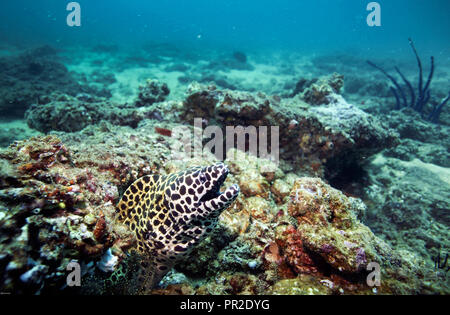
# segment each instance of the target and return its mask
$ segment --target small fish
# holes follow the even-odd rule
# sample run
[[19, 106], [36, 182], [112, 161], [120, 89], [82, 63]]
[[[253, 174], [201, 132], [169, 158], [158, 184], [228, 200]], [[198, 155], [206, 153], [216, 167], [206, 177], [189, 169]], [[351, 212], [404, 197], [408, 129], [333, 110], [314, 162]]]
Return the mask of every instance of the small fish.
[[171, 137], [172, 135], [172, 131], [168, 129], [157, 127], [155, 127], [155, 132], [164, 136]]
[[218, 216], [225, 209], [237, 198], [240, 190], [238, 185], [233, 185], [221, 193], [220, 188], [224, 182], [229, 171], [226, 165], [221, 163], [206, 167], [194, 167], [182, 172], [171, 174], [166, 176], [152, 175], [145, 176], [135, 181], [125, 192], [117, 207], [119, 220], [128, 226], [135, 234], [137, 241], [137, 251], [142, 259], [137, 278], [141, 293], [149, 292], [180, 259], [190, 253], [194, 246], [198, 244], [216, 225]]

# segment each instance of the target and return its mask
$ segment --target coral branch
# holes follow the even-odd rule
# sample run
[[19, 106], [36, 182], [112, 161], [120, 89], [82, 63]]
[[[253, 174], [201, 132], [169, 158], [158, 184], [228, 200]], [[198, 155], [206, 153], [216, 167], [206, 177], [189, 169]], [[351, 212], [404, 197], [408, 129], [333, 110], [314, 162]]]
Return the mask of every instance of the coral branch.
[[448, 95], [438, 106], [435, 106], [435, 107], [431, 113], [428, 118], [431, 122], [436, 123], [438, 122], [439, 116], [442, 110], [443, 106], [447, 103], [450, 98], [450, 91]]
[[414, 106], [415, 102], [415, 93], [413, 88], [412, 85], [401, 72], [398, 68], [399, 67], [395, 67], [395, 69], [397, 72], [401, 77], [408, 88], [410, 92], [411, 98], [410, 106]]
[[[372, 62], [371, 61], [367, 61], [368, 64], [373, 67], [377, 69], [385, 75], [394, 85], [397, 91], [400, 92], [400, 95], [404, 103], [400, 104], [397, 92], [394, 92], [397, 100], [397, 102], [396, 109], [400, 109], [402, 107], [406, 107], [407, 105], [406, 97], [403, 90], [394, 77], [390, 75], [383, 69]], [[390, 89], [394, 91], [396, 90]]]
[[[397, 67], [394, 68], [398, 74], [402, 79], [405, 85], [408, 89], [411, 97], [409, 105], [408, 103], [402, 86], [399, 85], [396, 79], [380, 67], [368, 60], [367, 63], [381, 72], [394, 84], [395, 88], [391, 87], [390, 89], [393, 93], [396, 99], [396, 104], [395, 109], [397, 110], [406, 107], [410, 107], [421, 114], [422, 118], [424, 115], [424, 109], [431, 97], [430, 85], [433, 78], [435, 68], [434, 57], [431, 55], [431, 69], [424, 87], [423, 82], [423, 70], [422, 63], [415, 46], [411, 38], [409, 38], [409, 43], [413, 51], [416, 58], [419, 70], [418, 95], [417, 99], [412, 85]], [[443, 107], [448, 100], [448, 96], [442, 103], [434, 107], [427, 119], [433, 123], [437, 123]]]
[[423, 94], [422, 96], [423, 90], [422, 88], [423, 84], [423, 70], [421, 61], [416, 49], [414, 43], [411, 38], [408, 38], [409, 43], [416, 57], [419, 69], [419, 83], [418, 87], [419, 93], [419, 100], [423, 98]]

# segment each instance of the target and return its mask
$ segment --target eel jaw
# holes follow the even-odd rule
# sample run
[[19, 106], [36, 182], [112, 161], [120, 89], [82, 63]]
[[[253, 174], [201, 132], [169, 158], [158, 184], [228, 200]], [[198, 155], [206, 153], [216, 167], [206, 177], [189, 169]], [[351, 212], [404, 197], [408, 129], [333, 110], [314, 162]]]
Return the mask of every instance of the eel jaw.
[[237, 197], [240, 190], [238, 185], [233, 185], [229, 187], [223, 192], [220, 191], [221, 187], [225, 181], [229, 172], [228, 167], [222, 163], [217, 163], [211, 171], [215, 171], [219, 170], [220, 174], [219, 178], [215, 179], [212, 186], [202, 197], [200, 201], [205, 209], [210, 212], [221, 211], [228, 207]]
[[229, 187], [223, 192], [218, 194], [217, 197], [207, 200], [203, 203], [203, 206], [208, 210], [212, 212], [215, 211], [221, 211], [228, 207], [237, 197], [239, 193], [240, 189], [238, 185], [236, 184], [233, 185]]
[[200, 200], [202, 202], [210, 201], [211, 200], [215, 199], [221, 195], [220, 189], [227, 177], [228, 173], [229, 173], [228, 168], [225, 168], [222, 173], [220, 177], [216, 180], [212, 187], [204, 194]]

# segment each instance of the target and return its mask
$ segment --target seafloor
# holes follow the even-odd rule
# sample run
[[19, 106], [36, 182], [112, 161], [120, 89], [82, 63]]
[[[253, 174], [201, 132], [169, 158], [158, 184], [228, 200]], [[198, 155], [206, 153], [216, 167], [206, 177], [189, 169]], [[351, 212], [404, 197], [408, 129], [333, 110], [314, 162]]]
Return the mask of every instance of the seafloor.
[[[437, 123], [425, 118], [449, 93], [450, 62], [440, 59], [433, 77], [431, 100], [422, 115], [412, 108], [397, 109], [385, 76], [367, 64], [364, 56], [279, 54], [264, 55], [240, 52], [219, 52], [188, 53], [169, 45], [148, 43], [134, 49], [111, 45], [101, 45], [81, 50], [59, 50], [46, 46], [30, 49], [2, 46], [0, 50], [0, 165], [0, 292], [54, 294], [66, 293], [103, 294], [117, 293], [103, 281], [119, 264], [127, 262], [127, 254], [137, 241], [125, 227], [116, 221], [115, 206], [124, 190], [136, 179], [146, 174], [168, 174], [195, 165], [210, 165], [218, 160], [212, 155], [192, 159], [187, 153], [176, 160], [170, 160], [171, 130], [182, 125], [193, 127], [193, 118], [202, 117], [204, 125], [233, 126], [280, 126], [280, 165], [237, 151], [237, 158], [224, 160], [231, 170], [225, 185], [239, 184], [241, 192], [236, 202], [221, 214], [217, 228], [149, 294], [450, 294], [447, 260], [450, 218], [450, 104], [444, 107]], [[391, 70], [395, 64], [405, 70], [405, 75], [416, 83], [418, 74], [415, 59], [406, 61], [379, 59], [376, 63]], [[66, 287], [67, 266], [72, 260], [81, 263], [83, 276], [81, 288]], [[369, 287], [366, 281], [369, 262], [379, 263], [381, 270], [381, 286]]]

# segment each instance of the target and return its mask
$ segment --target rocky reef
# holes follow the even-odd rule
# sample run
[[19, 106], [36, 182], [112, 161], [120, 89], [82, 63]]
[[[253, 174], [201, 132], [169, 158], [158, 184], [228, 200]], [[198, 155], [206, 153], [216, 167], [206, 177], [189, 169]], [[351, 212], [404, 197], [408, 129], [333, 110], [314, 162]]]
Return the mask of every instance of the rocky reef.
[[[448, 149], [450, 145], [448, 135], [449, 130], [448, 126], [436, 126], [420, 118], [418, 114], [409, 109], [403, 109], [409, 113], [397, 112], [386, 118], [386, 122], [398, 131], [402, 138], [398, 146], [384, 150], [381, 154], [376, 155], [366, 167], [367, 175], [367, 183], [364, 188], [364, 198], [369, 206], [367, 222], [375, 232], [395, 246], [404, 248], [420, 254], [431, 267], [440, 250], [445, 250], [449, 234], [448, 228], [450, 221], [447, 210], [450, 206], [448, 185], [449, 181], [449, 157]], [[411, 115], [417, 117], [417, 121], [412, 121], [407, 118]]]
[[[435, 276], [433, 272], [424, 270], [418, 264], [418, 257], [394, 250], [384, 241], [376, 236], [358, 219], [365, 216], [367, 208], [360, 199], [346, 196], [319, 178], [302, 177], [276, 169], [274, 174], [259, 173], [261, 163], [271, 163], [246, 155], [238, 161], [246, 161], [244, 169], [239, 168], [240, 162], [229, 162], [234, 173], [229, 182], [239, 182], [244, 173], [254, 173], [253, 180], [242, 187], [258, 184], [267, 188], [240, 196], [234, 208], [226, 211], [220, 216], [220, 225], [216, 234], [205, 240], [193, 254], [196, 258], [178, 266], [177, 270], [189, 275], [194, 279], [206, 273], [210, 278], [195, 290], [195, 286], [190, 289], [203, 294], [406, 294], [438, 292], [443, 289], [438, 283], [433, 283]], [[381, 269], [381, 287], [369, 287], [366, 282], [367, 264], [377, 262]], [[157, 290], [156, 293], [173, 293], [180, 289], [180, 285], [173, 285], [163, 290]], [[288, 194], [274, 187], [277, 181], [283, 181], [289, 189]], [[274, 195], [286, 195], [284, 201], [276, 203]], [[271, 189], [273, 194], [265, 195]]]
[[[450, 290], [445, 274], [436, 272], [428, 259], [437, 254], [438, 243], [446, 243], [446, 233], [438, 233], [448, 222], [447, 214], [449, 195], [445, 187], [423, 195], [418, 184], [404, 178], [428, 178], [430, 186], [441, 183], [435, 177], [440, 171], [430, 167], [430, 173], [422, 174], [414, 167], [418, 156], [443, 167], [448, 167], [448, 153], [443, 146], [441, 158], [426, 153], [426, 146], [417, 147], [417, 143], [437, 143], [449, 133], [444, 125], [438, 134], [427, 125], [415, 124], [395, 115], [383, 121], [349, 103], [340, 95], [344, 77], [335, 74], [297, 84], [297, 91], [289, 97], [270, 96], [260, 92], [239, 91], [195, 83], [190, 84], [184, 99], [168, 101], [169, 87], [158, 80], [146, 80], [129, 103], [117, 104], [104, 97], [89, 92], [71, 93], [59, 91], [41, 96], [25, 113], [28, 126], [45, 134], [14, 142], [8, 147], [0, 150], [0, 288], [2, 292], [25, 293], [57, 293], [62, 292], [108, 294], [112, 292], [106, 281], [113, 271], [131, 265], [129, 253], [136, 242], [129, 230], [117, 221], [115, 207], [123, 191], [135, 180], [143, 175], [172, 173], [196, 165], [210, 165], [218, 159], [210, 152], [198, 158], [182, 151], [175, 160], [170, 153], [178, 141], [172, 131], [182, 127], [193, 133], [194, 118], [202, 118], [202, 127], [216, 125], [223, 131], [228, 126], [279, 126], [280, 163], [230, 148], [225, 161], [231, 171], [224, 185], [239, 184], [241, 192], [235, 203], [220, 215], [218, 227], [183, 261], [172, 270], [151, 293], [156, 294], [448, 294]], [[83, 275], [81, 288], [66, 286], [67, 266], [71, 262], [79, 262]], [[402, 238], [407, 238], [420, 226], [425, 226], [434, 237], [414, 235], [408, 248], [399, 245], [387, 235], [398, 235], [394, 230], [401, 227]], [[368, 184], [363, 187], [346, 174], [363, 169]], [[380, 284], [372, 287], [367, 281], [374, 265], [380, 268]], [[238, 51], [228, 61], [247, 69], [247, 57]], [[430, 253], [413, 250], [423, 245], [434, 250]], [[394, 175], [386, 176], [386, 164]]]
[[398, 136], [396, 132], [385, 127], [381, 121], [348, 103], [339, 95], [328, 91], [323, 95], [317, 95], [317, 103], [327, 95], [334, 100], [318, 106], [312, 106], [301, 99], [296, 98], [282, 99], [276, 96], [268, 96], [263, 93], [255, 93], [225, 90], [219, 90], [214, 86], [205, 86], [197, 84], [191, 84], [188, 89], [188, 94], [184, 103], [183, 119], [192, 124], [194, 117], [202, 117], [208, 124], [217, 125], [223, 128], [227, 126], [279, 126], [280, 152], [280, 157], [292, 165], [310, 174], [323, 175], [327, 165], [333, 165], [334, 170], [329, 169], [330, 173], [335, 173], [339, 167], [335, 167], [335, 163], [343, 163], [358, 164], [368, 155], [378, 152], [387, 147], [394, 146], [398, 141]]
[[167, 84], [159, 82], [158, 80], [154, 80], [148, 79], [145, 85], [141, 85], [139, 88], [139, 93], [136, 102], [135, 101], [136, 106], [147, 106], [156, 103], [164, 101], [170, 92], [169, 87], [168, 89]]
[[76, 75], [70, 72], [61, 60], [55, 49], [49, 46], [43, 46], [32, 49], [30, 49], [18, 55], [4, 57], [0, 57], [0, 116], [7, 117], [21, 118], [30, 105], [39, 101], [40, 97], [44, 97], [54, 92], [65, 93], [74, 96], [80, 93], [89, 93], [99, 96], [110, 97], [111, 93], [104, 88], [100, 88], [86, 84], [80, 83]]
[[140, 86], [138, 95], [133, 103], [120, 104], [112, 103], [104, 98], [85, 93], [80, 93], [75, 96], [71, 96], [67, 94], [53, 93], [40, 99], [39, 103], [33, 103], [25, 113], [25, 118], [29, 127], [33, 128], [42, 132], [48, 132], [52, 130], [70, 132], [79, 131], [88, 126], [104, 121], [117, 125], [136, 127], [140, 121], [150, 118], [161, 120], [163, 114], [171, 111], [178, 104], [170, 103], [160, 104], [170, 92], [165, 84], [161, 84], [155, 80], [148, 80], [145, 85]]

